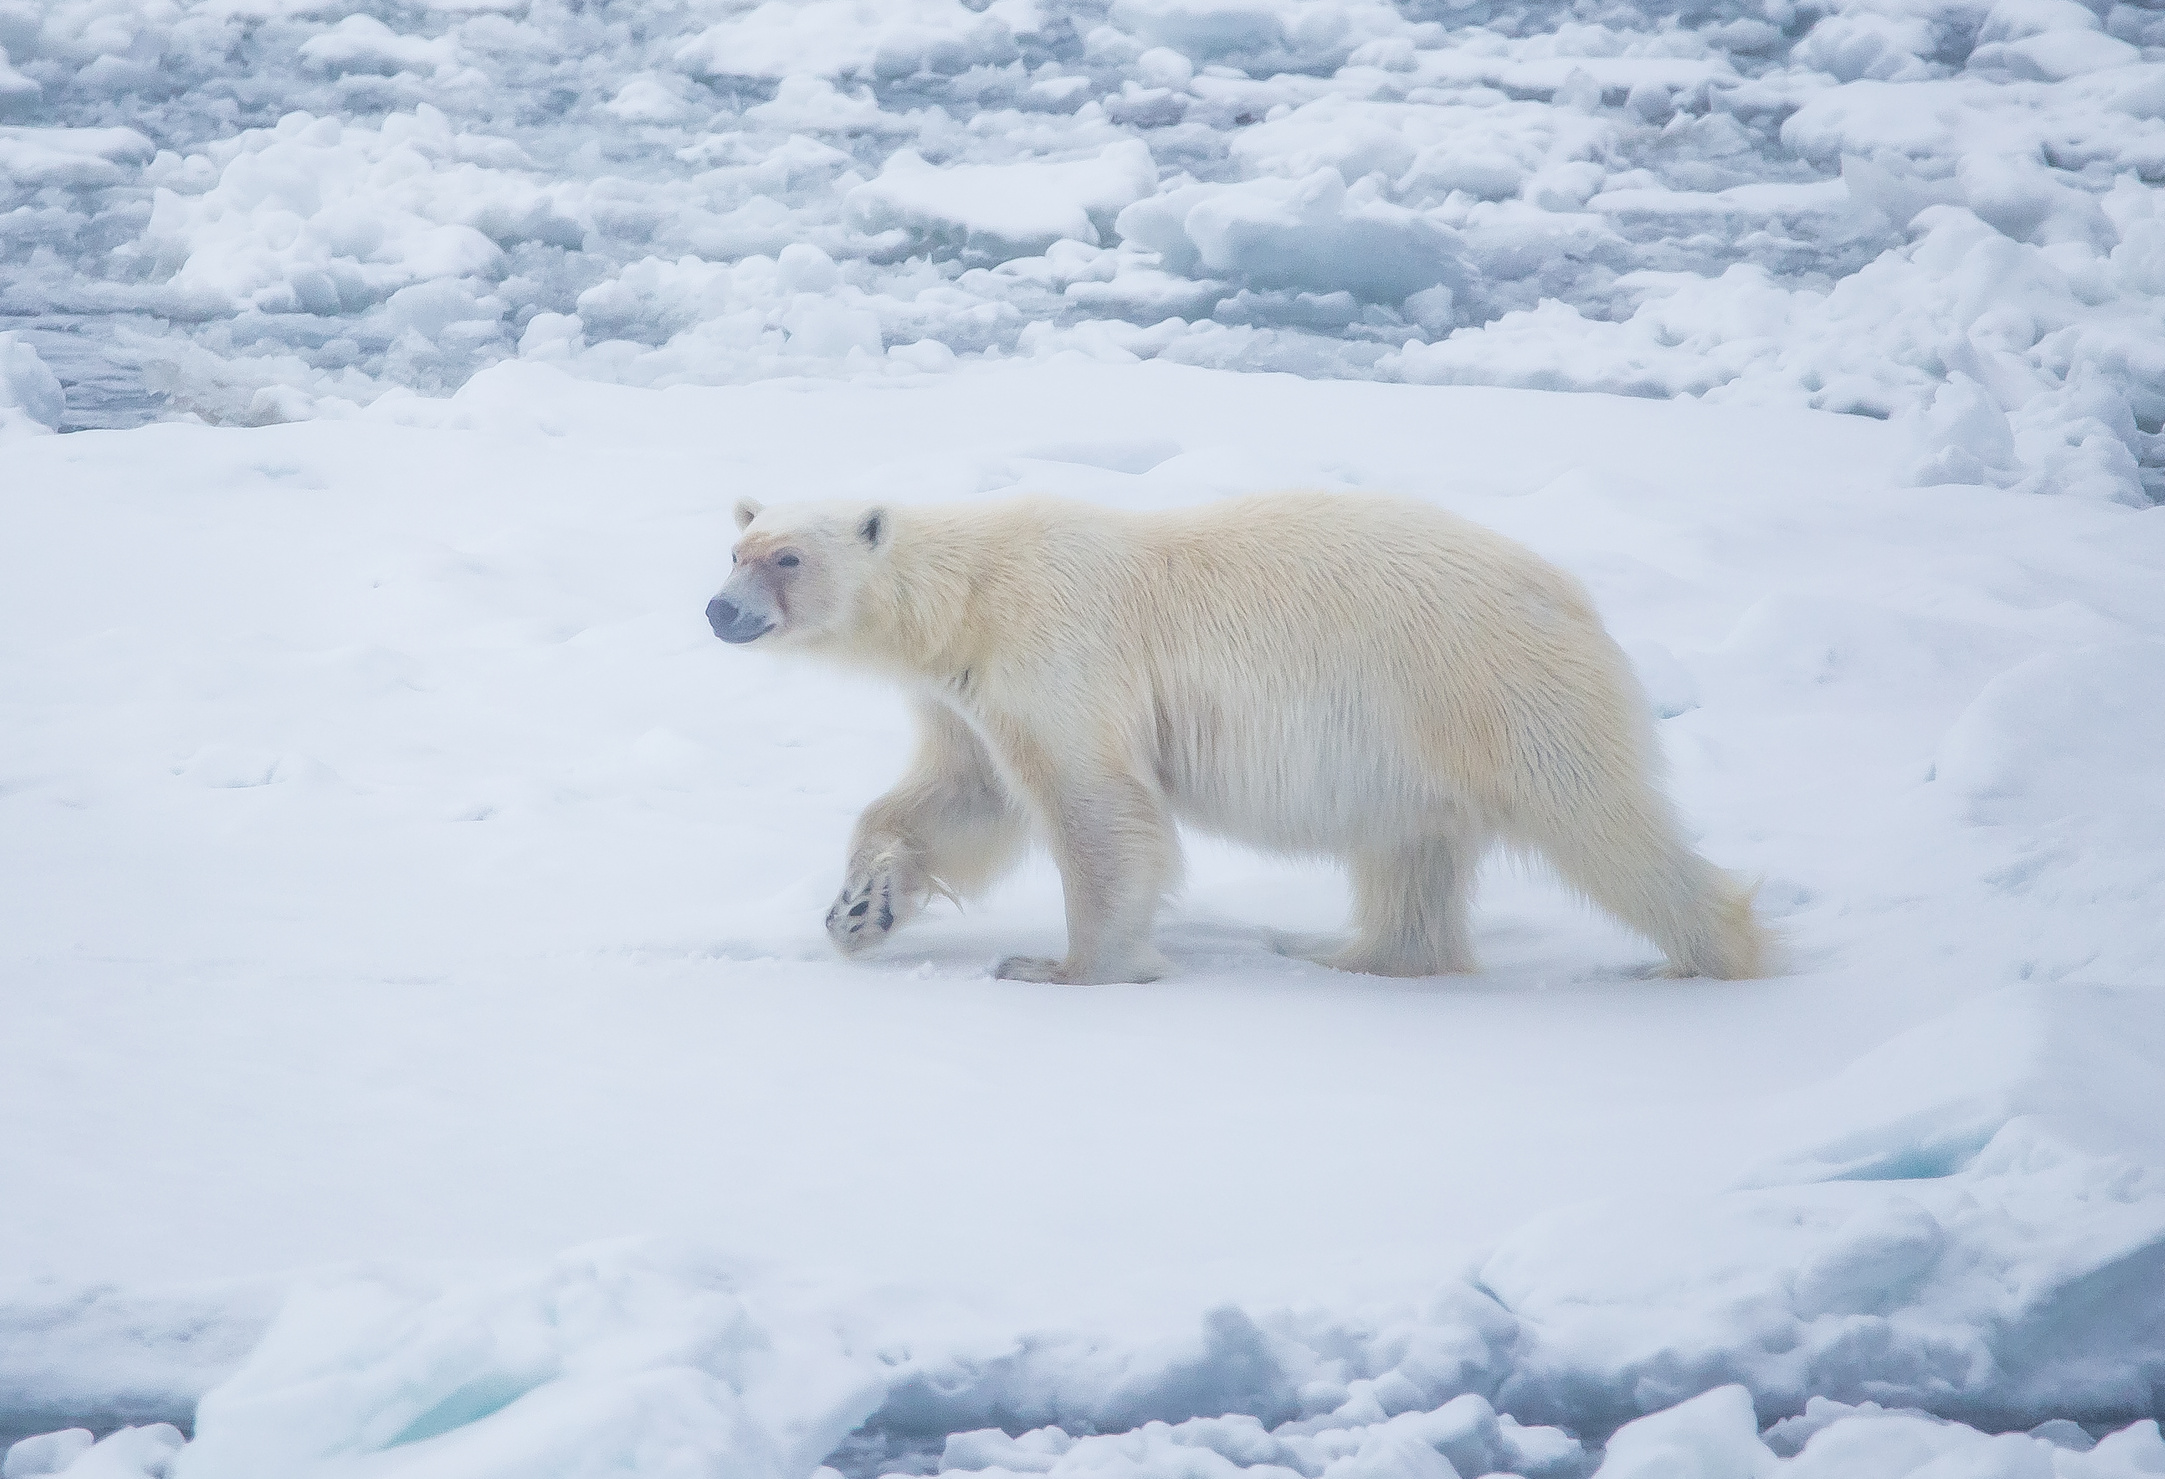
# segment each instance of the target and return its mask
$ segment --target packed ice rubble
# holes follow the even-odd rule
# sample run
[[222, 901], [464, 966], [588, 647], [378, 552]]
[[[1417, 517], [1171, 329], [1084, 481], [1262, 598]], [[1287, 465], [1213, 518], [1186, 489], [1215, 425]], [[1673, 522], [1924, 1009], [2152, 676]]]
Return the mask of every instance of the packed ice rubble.
[[371, 1475], [844, 1474], [1098, 1475], [1113, 1479], [1448, 1479], [1510, 1473], [1533, 1479], [1834, 1479], [2126, 1479], [2165, 1473], [2154, 1403], [2165, 1382], [2165, 1154], [2157, 1122], [2165, 1016], [2146, 992], [2065, 986], [2007, 990], [1898, 1037], [1813, 1094], [1830, 1137], [1781, 1152], [1735, 1190], [1682, 1204], [1614, 1203], [1559, 1211], [1519, 1231], [1419, 1304], [1350, 1310], [1215, 1311], [1191, 1335], [1147, 1341], [1069, 1331], [1017, 1337], [915, 1295], [833, 1288], [652, 1240], [601, 1245], [503, 1273], [330, 1269], [300, 1282], [257, 1340], [260, 1313], [228, 1310], [253, 1347], [200, 1401], [192, 1442], [167, 1425], [38, 1436], [11, 1452], [5, 1475], [175, 1479]]
[[1727, 1385], [1615, 1432], [1605, 1449], [1589, 1449], [1555, 1428], [1523, 1428], [1476, 1396], [1460, 1396], [1441, 1408], [1349, 1425], [1291, 1424], [1269, 1433], [1251, 1419], [1197, 1419], [1176, 1425], [1154, 1424], [1123, 1434], [1077, 1439], [1054, 1427], [1012, 1437], [997, 1429], [953, 1436], [941, 1454], [940, 1473], [997, 1479], [1023, 1475], [1093, 1475], [1101, 1479], [1186, 1479], [1199, 1475], [1280, 1479], [1462, 1479], [1508, 1475], [1534, 1479], [1899, 1479], [1962, 1475], [1985, 1479], [2134, 1479], [2165, 1466], [2165, 1446], [2152, 1419], [2096, 1439], [2076, 1423], [2042, 1424], [2036, 1432], [1993, 1435], [1917, 1412], [1815, 1400], [1806, 1412], [1760, 1432], [1749, 1392]]
[[1773, 401], [1916, 420], [1919, 481], [1988, 481], [2133, 501], [2165, 492], [2165, 214], [2165, 14], [2106, 0], [1693, 0], [1670, 8], [1597, 0], [1472, 0], [1464, 5], [1307, 0], [762, 0], [156, 0], [0, 0], [0, 313], [27, 316], [80, 424], [129, 413], [92, 367], [123, 356], [177, 409], [240, 422], [335, 414], [394, 390], [436, 394], [515, 354], [632, 384], [941, 371], [957, 356], [1077, 352], [1294, 372]]
[[14, 437], [51, 433], [61, 425], [65, 415], [65, 394], [61, 383], [32, 346], [13, 332], [0, 334], [0, 443]]

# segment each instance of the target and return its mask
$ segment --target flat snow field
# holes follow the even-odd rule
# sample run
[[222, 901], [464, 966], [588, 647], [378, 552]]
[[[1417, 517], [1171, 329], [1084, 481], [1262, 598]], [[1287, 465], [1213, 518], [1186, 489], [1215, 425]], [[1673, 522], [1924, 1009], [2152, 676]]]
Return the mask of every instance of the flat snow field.
[[[916, 376], [639, 390], [509, 362], [441, 401], [391, 395], [347, 418], [251, 429], [175, 424], [14, 440], [0, 454], [0, 991], [9, 1042], [0, 1087], [0, 1429], [132, 1426], [78, 1458], [87, 1436], [33, 1440], [8, 1475], [777, 1475], [949, 1470], [1406, 1477], [1591, 1473], [1618, 1475], [2129, 1475], [2165, 1469], [2155, 1425], [2165, 1354], [2165, 511], [1975, 485], [1915, 486], [1919, 428], [1902, 420], [1507, 389], [1319, 381], [1066, 355]], [[1178, 973], [1152, 986], [1069, 988], [991, 980], [996, 955], [1059, 946], [1058, 882], [1041, 860], [966, 914], [943, 904], [867, 963], [839, 961], [820, 929], [851, 819], [902, 767], [909, 730], [895, 693], [714, 641], [700, 610], [726, 568], [734, 498], [990, 499], [1027, 489], [1150, 508], [1281, 486], [1409, 492], [1513, 535], [1583, 577], [1645, 679], [1688, 819], [1715, 860], [1759, 875], [1794, 969], [1743, 984], [1651, 978], [1656, 955], [1536, 873], [1497, 859], [1478, 903], [1479, 977], [1401, 982], [1345, 976], [1270, 954], [1264, 927], [1335, 928], [1346, 898], [1332, 871], [1191, 839], [1189, 884], [1160, 931]]]

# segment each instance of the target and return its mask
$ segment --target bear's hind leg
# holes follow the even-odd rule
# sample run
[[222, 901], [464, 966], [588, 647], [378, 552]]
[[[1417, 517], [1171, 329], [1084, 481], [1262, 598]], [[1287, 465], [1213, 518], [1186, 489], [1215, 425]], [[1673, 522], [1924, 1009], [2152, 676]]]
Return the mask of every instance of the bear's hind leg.
[[1338, 950], [1309, 957], [1333, 968], [1360, 973], [1405, 977], [1473, 973], [1478, 970], [1471, 939], [1470, 916], [1473, 883], [1487, 839], [1468, 827], [1415, 841], [1397, 849], [1357, 855], [1349, 866], [1354, 892], [1354, 939]]
[[1774, 969], [1774, 941], [1754, 914], [1753, 890], [1691, 849], [1680, 834], [1667, 802], [1648, 787], [1640, 787], [1635, 795], [1588, 804], [1537, 829], [1534, 840], [1571, 885], [1612, 915], [1651, 939], [1668, 957], [1671, 975], [1737, 979], [1757, 978]]

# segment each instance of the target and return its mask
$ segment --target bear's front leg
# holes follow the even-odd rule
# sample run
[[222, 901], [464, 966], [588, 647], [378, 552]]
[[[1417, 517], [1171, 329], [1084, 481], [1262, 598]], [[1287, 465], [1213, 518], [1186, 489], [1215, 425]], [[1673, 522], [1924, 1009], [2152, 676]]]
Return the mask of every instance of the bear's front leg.
[[1011, 957], [1000, 962], [994, 973], [1001, 978], [1067, 984], [1139, 983], [1157, 980], [1171, 968], [1152, 943], [1152, 931], [1159, 902], [1178, 874], [1178, 838], [1156, 785], [1132, 773], [1109, 772], [1047, 779], [1041, 788], [1033, 785], [1062, 878], [1068, 928], [1068, 955], [1060, 962], [1040, 957]]
[[932, 881], [920, 862], [903, 845], [892, 843], [861, 850], [853, 857], [841, 890], [824, 920], [831, 939], [846, 955], [855, 955], [874, 947], [923, 908], [933, 890]]
[[982, 744], [958, 715], [936, 703], [918, 703], [919, 746], [909, 771], [895, 788], [868, 807], [856, 826], [843, 887], [825, 919], [830, 938], [847, 955], [872, 949], [921, 910], [935, 894], [960, 898], [984, 887], [1014, 860], [1027, 841], [1027, 815], [1011, 800]]

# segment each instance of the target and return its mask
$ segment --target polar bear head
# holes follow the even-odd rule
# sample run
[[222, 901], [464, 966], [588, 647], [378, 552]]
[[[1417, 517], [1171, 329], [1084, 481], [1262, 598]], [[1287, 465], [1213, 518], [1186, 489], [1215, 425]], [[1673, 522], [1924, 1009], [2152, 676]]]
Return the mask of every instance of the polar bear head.
[[747, 498], [734, 507], [740, 533], [727, 580], [705, 609], [715, 635], [728, 643], [792, 645], [845, 634], [853, 627], [861, 595], [889, 549], [892, 520], [885, 508], [813, 504], [771, 510]]

